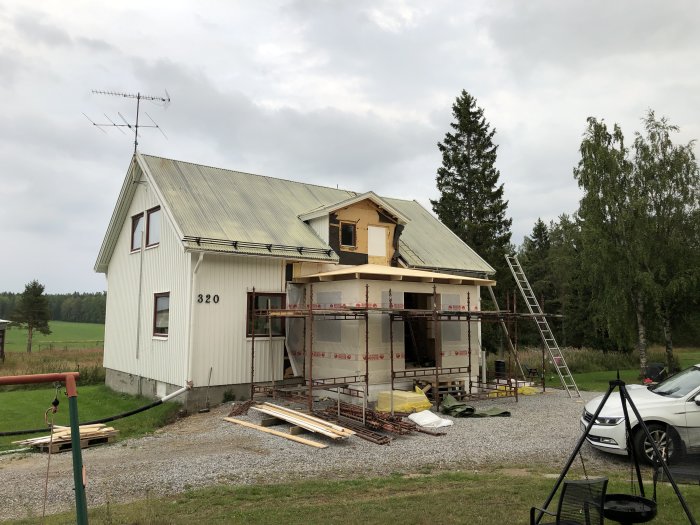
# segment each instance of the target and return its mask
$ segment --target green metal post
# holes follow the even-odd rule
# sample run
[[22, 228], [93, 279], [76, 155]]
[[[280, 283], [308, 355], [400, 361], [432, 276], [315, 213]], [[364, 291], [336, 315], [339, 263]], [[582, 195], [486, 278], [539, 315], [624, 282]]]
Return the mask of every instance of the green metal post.
[[88, 525], [88, 518], [85, 487], [83, 483], [83, 469], [82, 456], [80, 444], [80, 438], [79, 421], [77, 399], [77, 391], [75, 383], [75, 378], [72, 376], [66, 376], [66, 388], [68, 397], [71, 433], [71, 441], [73, 461], [73, 469], [74, 485], [76, 504], [76, 521], [78, 525]]

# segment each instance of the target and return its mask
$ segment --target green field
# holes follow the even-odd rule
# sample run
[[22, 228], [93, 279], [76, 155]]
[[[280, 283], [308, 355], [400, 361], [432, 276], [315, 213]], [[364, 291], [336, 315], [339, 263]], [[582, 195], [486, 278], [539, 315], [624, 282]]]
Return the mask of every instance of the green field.
[[[49, 325], [52, 333], [47, 336], [36, 331], [33, 338], [32, 350], [78, 348], [102, 348], [104, 338], [104, 325], [100, 324], [51, 321]], [[14, 327], [6, 330], [5, 350], [10, 352], [17, 351], [26, 351], [27, 335], [27, 330]]]
[[[46, 409], [50, 407], [55, 395], [54, 387], [30, 390], [0, 391], [0, 432], [33, 429], [45, 427], [44, 416]], [[97, 385], [81, 387], [78, 383], [78, 414], [81, 422], [98, 419], [114, 415], [137, 408], [152, 402], [152, 399], [116, 393], [104, 386]], [[113, 427], [120, 430], [120, 439], [151, 432], [169, 422], [181, 407], [175, 403], [165, 403], [150, 410], [109, 423]], [[59, 398], [59, 411], [54, 417], [54, 424], [68, 426], [69, 421], [68, 398], [61, 392]], [[31, 437], [36, 437], [43, 434], [20, 436], [0, 436], [0, 451], [18, 448], [10, 442]]]

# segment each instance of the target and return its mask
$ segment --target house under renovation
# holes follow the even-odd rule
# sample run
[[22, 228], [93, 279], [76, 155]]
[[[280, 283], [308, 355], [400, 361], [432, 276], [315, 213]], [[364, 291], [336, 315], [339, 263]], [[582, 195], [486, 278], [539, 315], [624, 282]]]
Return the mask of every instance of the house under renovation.
[[314, 387], [364, 385], [365, 395], [412, 382], [415, 377], [448, 377], [468, 383], [478, 379], [480, 358], [480, 286], [492, 286], [494, 269], [417, 202], [396, 199], [232, 171], [135, 153], [130, 164], [94, 268], [106, 276], [108, 286], [104, 354], [108, 386], [119, 391], [162, 397], [192, 382], [185, 403], [194, 407], [206, 397], [217, 403], [226, 394], [239, 400], [250, 396], [254, 385], [286, 381]]

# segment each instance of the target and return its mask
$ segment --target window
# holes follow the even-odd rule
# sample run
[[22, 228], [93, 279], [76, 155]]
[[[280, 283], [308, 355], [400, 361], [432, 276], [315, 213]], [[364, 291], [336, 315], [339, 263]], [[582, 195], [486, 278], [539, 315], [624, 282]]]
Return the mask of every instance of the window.
[[340, 242], [341, 246], [345, 246], [356, 247], [356, 225], [353, 223], [347, 223], [341, 222], [340, 229]]
[[267, 315], [260, 315], [264, 313], [259, 310], [277, 309], [281, 309], [285, 308], [286, 302], [286, 297], [284, 293], [255, 293], [249, 292], [247, 296], [247, 337], [253, 336], [253, 318], [255, 326], [254, 328], [255, 336], [285, 336], [284, 319], [278, 318], [274, 318], [270, 319]]
[[144, 214], [141, 213], [132, 217], [131, 234], [131, 252], [140, 250], [141, 246], [142, 239], [144, 218]]
[[153, 328], [153, 336], [167, 337], [169, 328], [169, 300], [170, 292], [158, 293], [154, 294], [154, 305]]
[[160, 238], [160, 234], [161, 212], [160, 207], [156, 207], [147, 211], [146, 240], [146, 246], [149, 247], [159, 244]]

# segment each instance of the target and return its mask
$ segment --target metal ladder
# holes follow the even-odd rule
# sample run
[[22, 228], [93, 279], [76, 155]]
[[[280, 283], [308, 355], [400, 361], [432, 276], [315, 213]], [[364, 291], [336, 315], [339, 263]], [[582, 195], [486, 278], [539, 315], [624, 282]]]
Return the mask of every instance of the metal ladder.
[[580, 393], [573, 377], [542, 310], [519, 262], [516, 255], [506, 255], [505, 258], [528, 308], [529, 312], [533, 315], [542, 340], [552, 360], [552, 363], [560, 379], [562, 385], [569, 395], [569, 397], [580, 397]]

